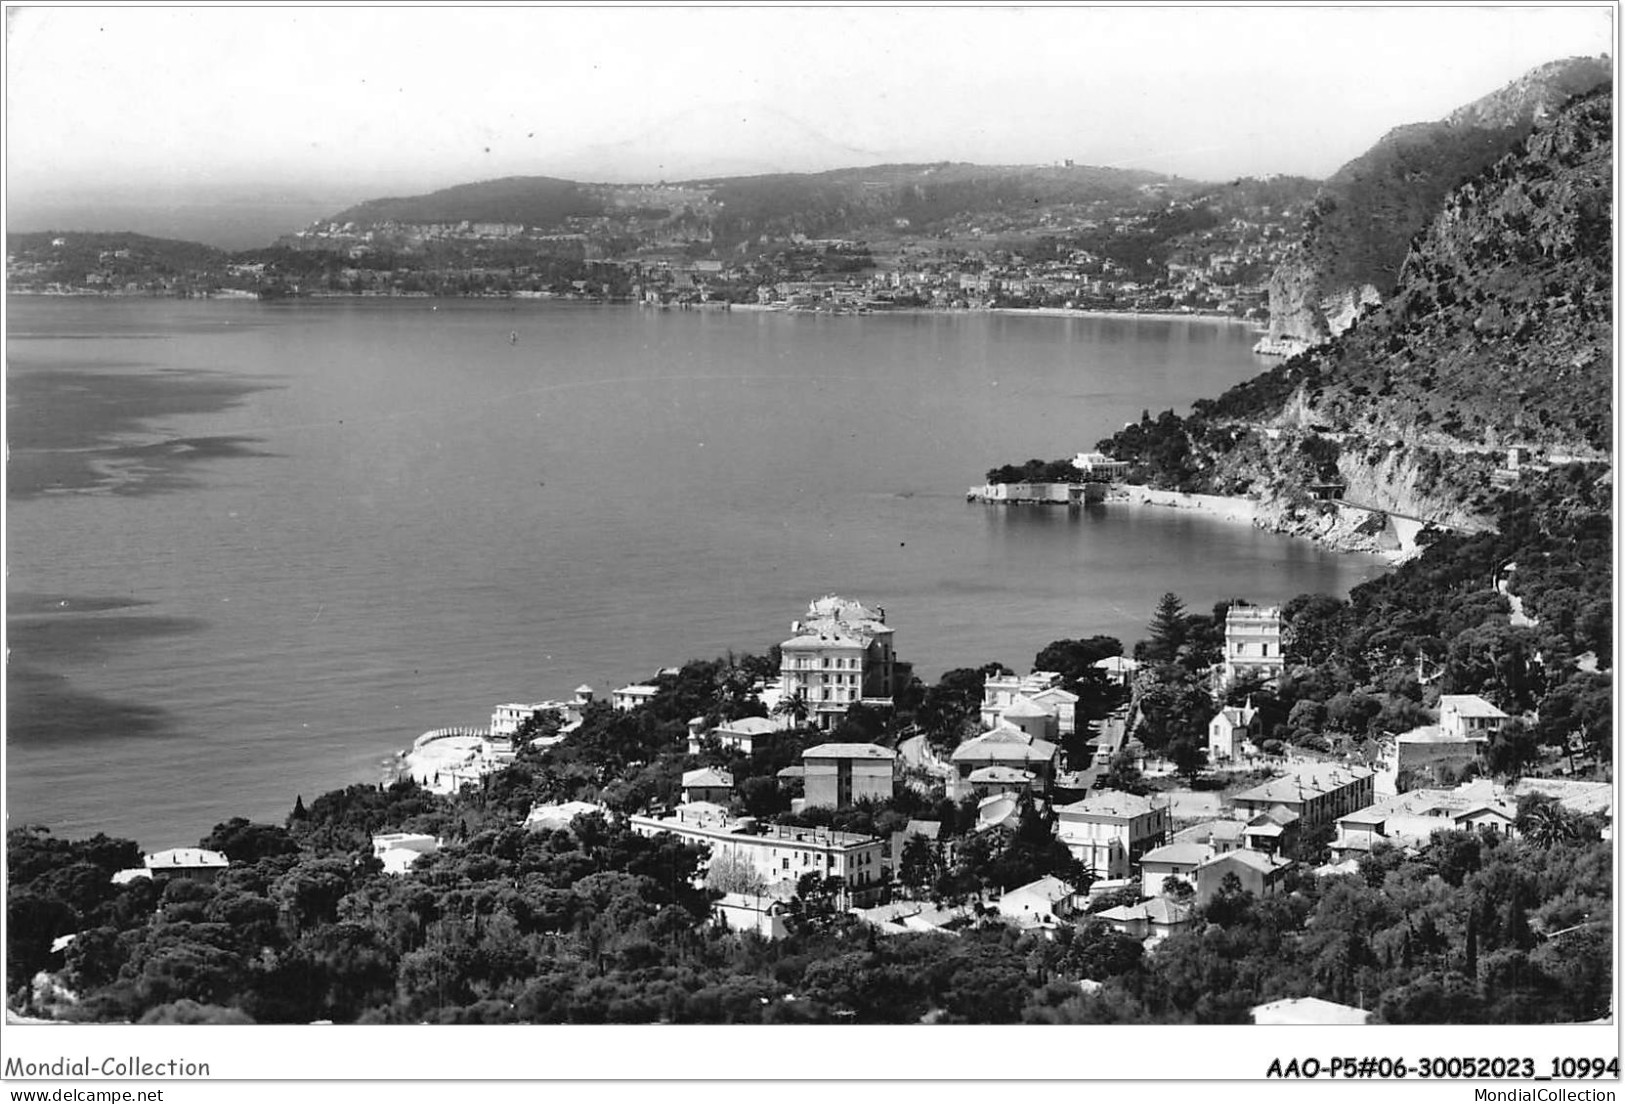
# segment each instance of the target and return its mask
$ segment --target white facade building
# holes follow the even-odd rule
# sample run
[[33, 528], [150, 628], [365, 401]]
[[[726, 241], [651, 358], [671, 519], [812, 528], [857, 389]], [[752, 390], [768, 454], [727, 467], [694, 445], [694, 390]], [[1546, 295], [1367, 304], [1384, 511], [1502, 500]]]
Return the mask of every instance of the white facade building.
[[747, 818], [732, 820], [718, 806], [680, 806], [672, 816], [658, 818], [634, 814], [628, 819], [633, 830], [648, 836], [668, 832], [688, 842], [708, 847], [713, 861], [725, 854], [748, 865], [765, 881], [769, 895], [787, 897], [794, 895], [798, 879], [809, 873], [841, 878], [844, 884], [844, 906], [867, 903], [879, 896], [886, 883], [882, 858], [883, 841], [877, 837], [835, 831], [831, 829], [760, 824]]
[[811, 603], [805, 619], [792, 622], [793, 636], [781, 644], [781, 700], [792, 700], [799, 696], [805, 703], [810, 723], [826, 730], [833, 727], [853, 704], [861, 702], [890, 705], [894, 689], [893, 629], [885, 624], [883, 608], [870, 609], [856, 602], [831, 595]]
[[1224, 685], [1230, 685], [1243, 676], [1257, 676], [1266, 683], [1274, 682], [1284, 670], [1280, 607], [1231, 606], [1226, 615], [1224, 657], [1222, 672]]

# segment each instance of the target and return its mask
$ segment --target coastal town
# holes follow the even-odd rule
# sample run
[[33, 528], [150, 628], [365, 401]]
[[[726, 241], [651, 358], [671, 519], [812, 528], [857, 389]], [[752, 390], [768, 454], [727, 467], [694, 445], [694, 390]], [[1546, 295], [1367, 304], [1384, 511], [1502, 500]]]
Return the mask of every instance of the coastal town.
[[[388, 791], [396, 805], [412, 793], [488, 808], [496, 792], [617, 730], [655, 736], [643, 753], [623, 748], [620, 764], [580, 759], [599, 786], [550, 786], [504, 829], [540, 839], [594, 838], [609, 828], [682, 845], [693, 857], [692, 886], [717, 931], [776, 943], [852, 923], [882, 939], [983, 937], [996, 929], [1063, 949], [1103, 943], [1125, 961], [1155, 961], [1161, 946], [1236, 908], [1265, 908], [1430, 859], [1442, 847], [1494, 850], [1592, 838], [1612, 846], [1613, 784], [1590, 779], [1593, 749], [1580, 738], [1506, 768], [1508, 738], [1538, 718], [1510, 714], [1479, 693], [1445, 693], [1418, 667], [1417, 699], [1383, 709], [1415, 723], [1378, 725], [1374, 739], [1330, 738], [1338, 723], [1283, 741], [1284, 726], [1267, 724], [1277, 693], [1307, 655], [1311, 628], [1302, 612], [1228, 602], [1209, 626], [1215, 648], [1205, 653], [1191, 637], [1204, 618], [1184, 618], [1169, 594], [1133, 657], [1108, 638], [1058, 642], [1038, 657], [1065, 658], [1064, 670], [952, 672], [922, 695], [884, 608], [830, 594], [812, 601], [766, 657], [672, 667], [601, 694], [584, 684], [569, 699], [497, 703], [488, 723], [430, 730], [403, 752]], [[177, 882], [219, 885], [240, 863], [263, 864], [284, 830], [236, 820], [194, 846], [157, 851], [111, 875], [113, 888], [150, 884], [168, 901]], [[443, 864], [475, 842], [419, 829], [425, 817], [367, 817], [371, 868], [387, 878], [441, 885]], [[1367, 1024], [1393, 1007], [1320, 984], [1250, 1005], [1249, 1023]], [[33, 983], [30, 1007], [71, 1018], [77, 997], [62, 978], [85, 975], [76, 932], [53, 937]], [[1174, 682], [1197, 706], [1170, 741], [1164, 696]], [[655, 720], [697, 700], [707, 708], [680, 726]], [[1084, 972], [1081, 993], [1097, 992], [1118, 968]], [[957, 681], [961, 711], [947, 716], [939, 690]], [[294, 830], [337, 793], [289, 818]], [[1542, 912], [1571, 929], [1573, 911]]]
[[[1608, 54], [1551, 60], [1440, 119], [1404, 121], [1322, 181], [1275, 174], [1204, 182], [1112, 165], [915, 163], [614, 185], [518, 175], [359, 202], [250, 250], [41, 223], [7, 239], [13, 347], [11, 459], [12, 552], [8, 762], [37, 764], [8, 794], [6, 1000], [10, 1021], [29, 1024], [1236, 1025], [1213, 1046], [1270, 1043], [1271, 1025], [1390, 1026], [1413, 1058], [1433, 1025], [1561, 1025], [1596, 1038], [1616, 1022], [1614, 508], [1613, 60]], [[1522, 1077], [1619, 1077], [1613, 1049], [1519, 1060]], [[504, 320], [527, 301], [583, 334], [549, 349]], [[1064, 1074], [1144, 1075], [1144, 1056], [1055, 1053]], [[1035, 323], [825, 317], [912, 312], [1029, 312]], [[992, 454], [980, 483], [951, 470], [973, 448], [1066, 450], [1058, 460]], [[971, 1052], [920, 1050], [933, 1075], [976, 1080]], [[983, 430], [969, 416], [1014, 381], [1012, 421]], [[1286, 101], [1276, 57], [1246, 96]], [[1119, 337], [1138, 354], [1109, 374], [1093, 362]], [[1452, 1079], [1477, 1062], [1512, 1061], [1455, 1053], [1438, 1070]], [[986, 529], [985, 559], [943, 561]], [[749, 387], [769, 361], [786, 391]], [[772, 348], [762, 334], [834, 341]], [[842, 462], [826, 489], [806, 474]]]
[[[1048, 930], [1094, 917], [1151, 945], [1187, 924], [1232, 876], [1243, 890], [1263, 899], [1283, 889], [1289, 869], [1319, 877], [1358, 874], [1360, 860], [1379, 846], [1416, 850], [1442, 829], [1518, 837], [1519, 799], [1544, 796], [1572, 813], [1604, 817], [1603, 839], [1612, 839], [1612, 785], [1568, 778], [1566, 755], [1549, 759], [1550, 774], [1502, 784], [1476, 774], [1492, 741], [1513, 718], [1477, 694], [1440, 694], [1422, 724], [1379, 740], [1364, 759], [1265, 752], [1260, 712], [1250, 704], [1217, 706], [1206, 727], [1203, 778], [1229, 779], [1222, 788], [1194, 789], [1172, 761], [1152, 754], [1132, 734], [1139, 723], [1133, 690], [1140, 662], [1112, 655], [1094, 662], [1092, 679], [1117, 687], [1126, 701], [1098, 721], [1079, 720], [1079, 699], [1058, 672], [1002, 673], [985, 678], [976, 733], [943, 755], [918, 734], [883, 743], [834, 740], [804, 747], [797, 762], [776, 772], [776, 784], [793, 793], [791, 812], [888, 804], [903, 786], [974, 809], [974, 834], [1015, 831], [1025, 810], [1051, 810], [1054, 836], [1078, 864], [1071, 881], [1049, 875], [975, 903], [948, 907], [907, 891], [901, 871], [908, 859], [952, 862], [940, 821], [916, 818], [888, 837], [766, 823], [744, 813], [729, 770], [702, 764], [682, 772], [680, 802], [631, 814], [635, 831], [670, 834], [708, 850], [711, 865], [749, 888], [724, 892], [717, 904], [717, 922], [772, 938], [781, 936], [807, 872], [839, 880], [839, 901], [882, 932], [953, 931], [985, 907], [1019, 928]], [[699, 716], [688, 725], [687, 755], [714, 763], [751, 756], [799, 734], [837, 732], [851, 708], [890, 710], [897, 662], [884, 610], [830, 595], [812, 603], [779, 649], [779, 676], [752, 687], [761, 714], [714, 724]], [[581, 685], [571, 700], [500, 704], [487, 729], [427, 732], [403, 757], [402, 774], [435, 792], [456, 793], [511, 763], [520, 747], [546, 748], [567, 740], [597, 700], [593, 688]], [[1288, 662], [1279, 608], [1236, 605], [1226, 612], [1222, 661], [1203, 673], [1217, 702], [1240, 684], [1271, 690]], [[528, 828], [564, 828], [578, 815], [611, 811], [592, 802], [537, 803], [522, 822]], [[404, 870], [439, 842], [425, 836], [381, 835], [373, 841], [380, 857]], [[612, 690], [609, 707], [624, 713], [643, 709], [679, 671], [672, 667], [653, 681]], [[1144, 794], [1112, 789], [1111, 771], [1127, 769], [1159, 784]], [[1301, 1015], [1345, 1017], [1355, 1010], [1305, 1007]], [[1472, 778], [1454, 785], [1416, 785], [1437, 778]], [[552, 734], [525, 739], [542, 725]], [[1076, 760], [1062, 746], [1082, 748]]]
[[8, 238], [7, 275], [12, 293], [230, 298], [456, 295], [485, 298], [589, 300], [681, 309], [741, 308], [856, 313], [906, 309], [953, 310], [1016, 309], [1072, 313], [1117, 311], [1226, 317], [1258, 322], [1267, 317], [1269, 276], [1284, 255], [1312, 191], [1305, 180], [1280, 179], [1198, 190], [1188, 182], [1146, 183], [1108, 199], [1046, 203], [1028, 208], [946, 210], [921, 226], [900, 215], [879, 233], [836, 237], [777, 226], [738, 242], [723, 239], [720, 185], [583, 185], [604, 214], [561, 216], [553, 225], [468, 219], [424, 221], [386, 218], [318, 222], [263, 249], [229, 253], [128, 235], [26, 234]]

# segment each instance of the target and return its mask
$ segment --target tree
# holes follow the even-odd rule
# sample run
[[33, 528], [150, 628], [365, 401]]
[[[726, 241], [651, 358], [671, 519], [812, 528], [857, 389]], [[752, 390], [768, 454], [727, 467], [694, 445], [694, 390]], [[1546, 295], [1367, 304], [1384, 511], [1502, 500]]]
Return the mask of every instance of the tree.
[[1554, 799], [1543, 795], [1531, 794], [1520, 798], [1515, 825], [1523, 839], [1539, 848], [1548, 849], [1560, 844], [1583, 838], [1590, 834], [1583, 818]]
[[937, 683], [927, 689], [916, 712], [916, 721], [934, 747], [947, 750], [957, 745], [979, 716], [986, 678], [991, 674], [1003, 673], [1003, 667], [995, 662], [977, 669], [961, 668], [947, 671]]
[[1161, 753], [1179, 739], [1205, 745], [1207, 725], [1215, 711], [1211, 696], [1198, 680], [1180, 667], [1164, 666], [1154, 669], [1139, 685], [1137, 699], [1139, 719], [1133, 734], [1151, 751]]
[[286, 828], [268, 824], [253, 824], [241, 817], [235, 817], [224, 823], [216, 825], [212, 832], [198, 843], [200, 848], [222, 852], [233, 864], [253, 864], [263, 858], [297, 853], [298, 846]]
[[711, 860], [706, 876], [707, 887], [718, 892], [748, 895], [757, 895], [765, 892], [767, 888], [766, 880], [751, 862], [731, 850], [724, 850]]
[[1294, 662], [1314, 666], [1328, 662], [1339, 654], [1349, 619], [1349, 610], [1346, 602], [1324, 594], [1299, 595], [1285, 605], [1282, 612], [1284, 647]]
[[1123, 654], [1123, 647], [1120, 641], [1113, 637], [1098, 635], [1084, 639], [1065, 639], [1052, 642], [1039, 652], [1033, 662], [1033, 671], [1052, 671], [1061, 675], [1064, 683], [1069, 684], [1089, 678], [1097, 661]]
[[810, 708], [806, 699], [804, 692], [798, 689], [794, 694], [780, 699], [773, 711], [776, 716], [789, 718], [796, 727], [804, 726], [810, 714]]
[[1143, 642], [1137, 650], [1141, 659], [1157, 663], [1173, 663], [1178, 657], [1180, 648], [1185, 644], [1187, 637], [1187, 626], [1185, 618], [1185, 606], [1182, 600], [1172, 592], [1167, 592], [1160, 599], [1149, 626], [1150, 640]]
[[899, 881], [914, 895], [919, 897], [935, 882], [940, 873], [941, 864], [934, 844], [923, 835], [910, 836], [903, 848], [898, 870]]
[[1539, 748], [1535, 733], [1528, 728], [1522, 720], [1514, 718], [1504, 723], [1492, 737], [1485, 751], [1486, 763], [1494, 774], [1506, 776], [1516, 775], [1539, 758]]
[[1178, 738], [1170, 742], [1167, 748], [1168, 755], [1174, 764], [1176, 771], [1185, 778], [1192, 781], [1200, 775], [1207, 762], [1207, 752], [1205, 746], [1196, 739], [1187, 736]]

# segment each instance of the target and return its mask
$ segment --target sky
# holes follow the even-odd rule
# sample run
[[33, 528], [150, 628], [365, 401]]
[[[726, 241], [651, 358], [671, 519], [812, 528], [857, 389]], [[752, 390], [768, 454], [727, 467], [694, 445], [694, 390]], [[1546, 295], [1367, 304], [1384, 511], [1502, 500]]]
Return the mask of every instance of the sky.
[[226, 194], [267, 198], [414, 194], [457, 183], [527, 173], [621, 182], [769, 171], [806, 171], [891, 161], [1058, 162], [1136, 167], [1210, 181], [1278, 172], [1325, 177], [1397, 124], [1438, 118], [1550, 59], [1613, 52], [1613, 6], [1125, 8], [1030, 6], [797, 7], [258, 7], [7, 7], [6, 59], [8, 208], [77, 200], [115, 205], [160, 194], [176, 204]]

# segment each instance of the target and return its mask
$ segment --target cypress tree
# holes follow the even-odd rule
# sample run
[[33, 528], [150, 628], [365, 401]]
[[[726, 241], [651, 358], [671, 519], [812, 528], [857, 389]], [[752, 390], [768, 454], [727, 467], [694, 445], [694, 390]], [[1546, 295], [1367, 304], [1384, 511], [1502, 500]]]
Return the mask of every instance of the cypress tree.
[[1158, 662], [1171, 662], [1177, 658], [1179, 649], [1186, 641], [1185, 606], [1181, 599], [1172, 592], [1167, 592], [1160, 600], [1149, 627], [1151, 636], [1145, 657]]

